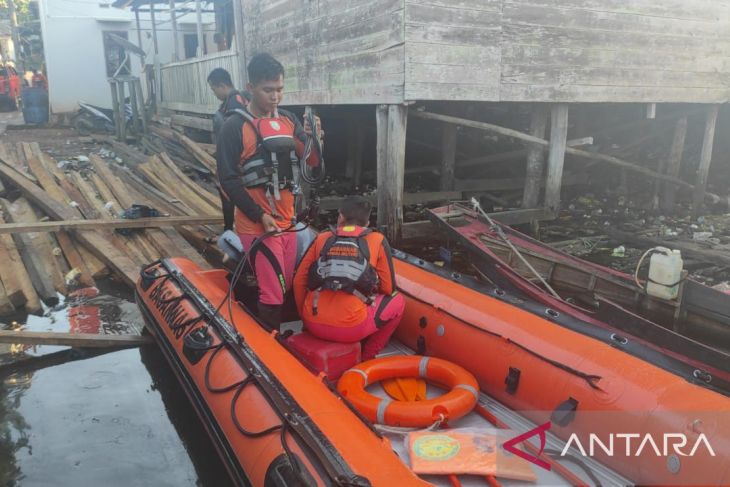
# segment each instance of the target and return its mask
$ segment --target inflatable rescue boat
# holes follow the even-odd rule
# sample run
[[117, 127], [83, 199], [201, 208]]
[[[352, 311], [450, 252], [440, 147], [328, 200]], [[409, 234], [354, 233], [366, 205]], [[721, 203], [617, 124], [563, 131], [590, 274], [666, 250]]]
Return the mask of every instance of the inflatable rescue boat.
[[[406, 299], [406, 313], [391, 343], [376, 360], [359, 363], [359, 344], [334, 344], [315, 339], [304, 332], [280, 333], [265, 329], [246, 304], [235, 299], [226, 270], [202, 270], [185, 258], [164, 259], [143, 269], [135, 293], [146, 322], [202, 420], [236, 484], [260, 486], [307, 485], [379, 486], [442, 485], [573, 485], [655, 485], [730, 485], [730, 423], [719, 412], [730, 411], [730, 400], [723, 388], [707, 381], [688, 364], [634, 341], [616, 342], [605, 329], [593, 328], [539, 304], [395, 251], [396, 286]], [[452, 462], [468, 450], [459, 440], [472, 432], [471, 441], [493, 457], [492, 468], [480, 476], [460, 476], [465, 467]], [[426, 378], [428, 389], [422, 397], [392, 398], [379, 381], [401, 376]], [[484, 446], [483, 437], [499, 438], [490, 446]]]

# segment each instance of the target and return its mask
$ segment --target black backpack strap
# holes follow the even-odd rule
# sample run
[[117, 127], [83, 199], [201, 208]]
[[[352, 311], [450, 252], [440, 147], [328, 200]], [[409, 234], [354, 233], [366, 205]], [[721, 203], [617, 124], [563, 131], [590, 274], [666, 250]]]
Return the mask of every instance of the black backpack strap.
[[360, 251], [369, 265], [370, 262], [370, 250], [368, 245], [364, 238], [361, 238], [364, 236], [360, 235], [362, 236], [358, 236], [356, 241]]
[[396, 274], [394, 268], [392, 254], [392, 250], [387, 239], [383, 236], [381, 243], [384, 250], [389, 269], [391, 275], [391, 279], [393, 290], [397, 290], [396, 279]]

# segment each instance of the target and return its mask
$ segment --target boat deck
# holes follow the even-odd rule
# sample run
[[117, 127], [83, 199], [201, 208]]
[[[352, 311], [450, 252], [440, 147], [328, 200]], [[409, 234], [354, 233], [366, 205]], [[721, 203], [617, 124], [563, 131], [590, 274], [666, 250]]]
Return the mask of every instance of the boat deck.
[[[631, 485], [630, 481], [591, 458], [581, 458], [582, 466], [565, 460], [559, 463], [589, 486], [597, 484], [585, 470], [589, 470], [602, 486], [624, 486]], [[514, 432], [505, 436], [509, 438], [530, 430], [537, 425], [510, 409], [481, 392], [478, 403]], [[497, 477], [497, 482], [503, 486], [524, 486], [528, 485], [551, 486], [572, 485], [567, 480], [555, 471], [549, 471], [534, 465], [529, 466], [538, 478], [534, 483]], [[454, 484], [448, 476], [438, 476], [430, 475], [421, 477], [437, 486], [450, 487], [454, 485], [473, 487], [489, 485], [484, 477], [468, 475], [458, 475], [458, 484]], [[396, 454], [408, 465], [410, 465], [408, 450], [405, 442], [408, 431], [401, 431], [397, 428], [382, 428], [381, 432], [389, 438]], [[493, 433], [496, 427], [474, 411], [455, 422], [449, 424], [449, 428], [470, 428], [483, 429], [487, 435]], [[389, 344], [382, 350], [378, 357], [398, 355], [413, 355], [414, 351], [396, 340], [391, 340]], [[562, 451], [566, 443], [547, 431], [546, 438], [546, 450]], [[282, 324], [282, 331], [289, 329], [296, 333], [300, 331], [302, 326], [301, 321]], [[377, 383], [367, 388], [370, 393], [383, 397], [388, 397], [382, 387]], [[442, 394], [443, 390], [428, 384], [427, 397], [431, 398]], [[537, 437], [533, 437], [530, 441], [539, 448]]]

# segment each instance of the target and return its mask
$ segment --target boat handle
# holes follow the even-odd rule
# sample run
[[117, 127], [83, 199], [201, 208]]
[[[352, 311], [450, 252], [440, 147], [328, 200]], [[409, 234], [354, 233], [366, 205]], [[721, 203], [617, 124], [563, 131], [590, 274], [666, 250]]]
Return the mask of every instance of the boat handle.
[[615, 333], [610, 334], [610, 339], [615, 342], [619, 343], [621, 345], [625, 345], [628, 343], [628, 339]]
[[698, 379], [703, 381], [706, 383], [710, 383], [712, 380], [712, 376], [709, 372], [698, 369], [697, 369], [693, 371], [693, 376]]

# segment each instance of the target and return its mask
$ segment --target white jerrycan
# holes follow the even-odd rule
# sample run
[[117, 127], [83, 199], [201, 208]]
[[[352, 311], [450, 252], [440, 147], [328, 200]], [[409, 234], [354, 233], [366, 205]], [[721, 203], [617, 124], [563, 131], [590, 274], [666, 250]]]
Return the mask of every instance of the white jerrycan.
[[678, 295], [679, 285], [682, 276], [683, 264], [680, 250], [673, 250], [663, 247], [656, 247], [650, 259], [647, 288], [646, 289], [648, 294], [655, 297], [668, 300], [676, 299]]

